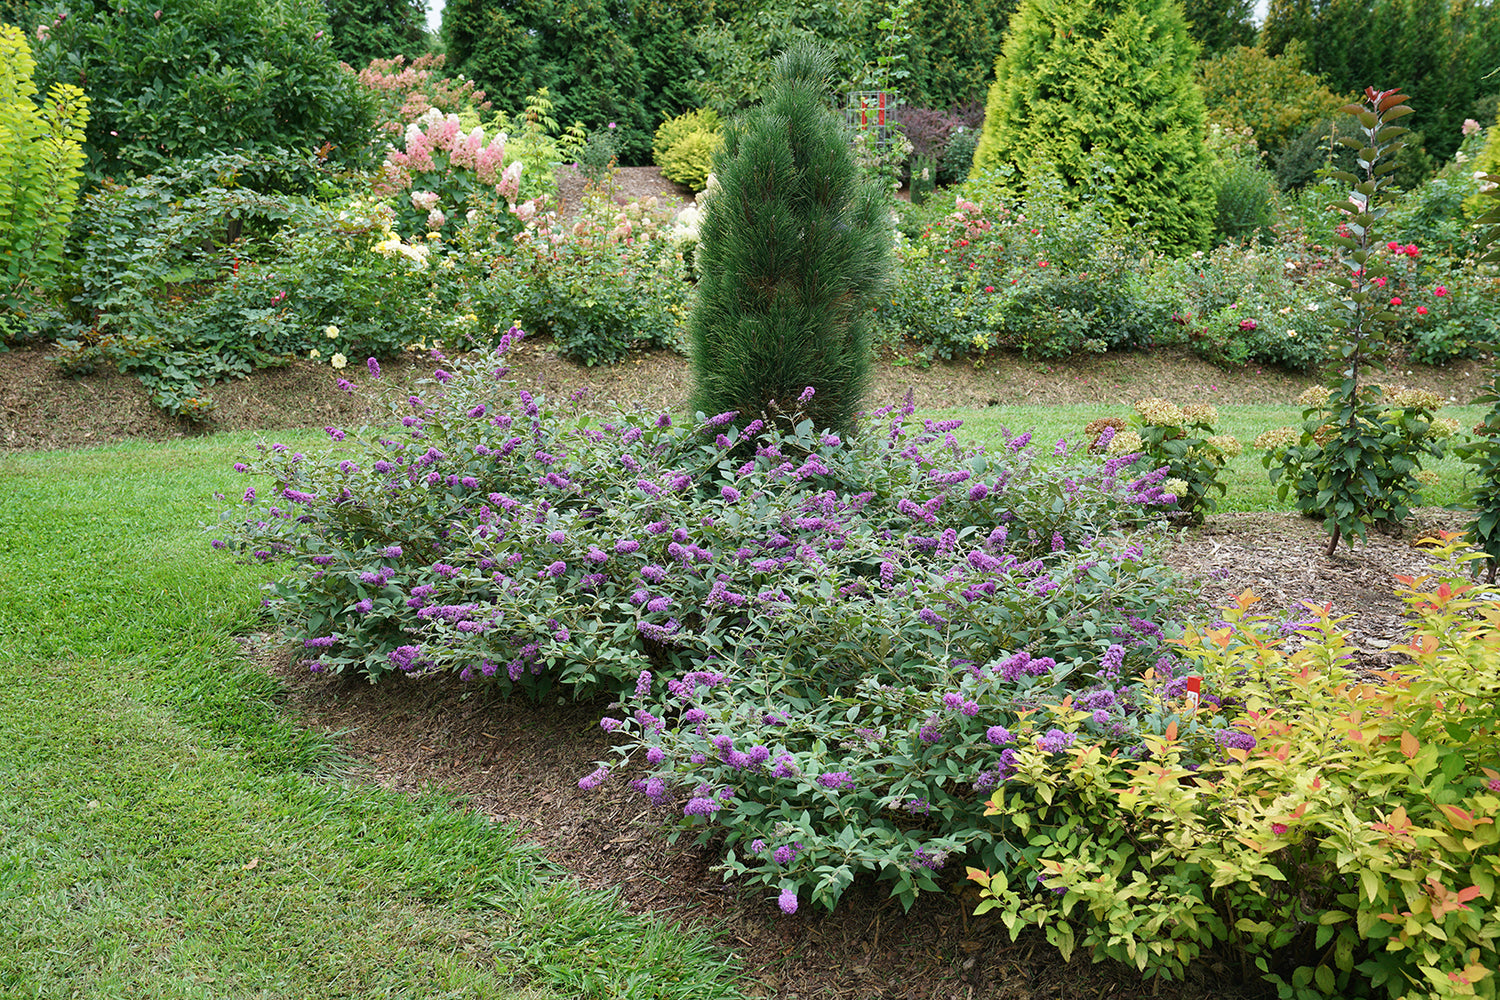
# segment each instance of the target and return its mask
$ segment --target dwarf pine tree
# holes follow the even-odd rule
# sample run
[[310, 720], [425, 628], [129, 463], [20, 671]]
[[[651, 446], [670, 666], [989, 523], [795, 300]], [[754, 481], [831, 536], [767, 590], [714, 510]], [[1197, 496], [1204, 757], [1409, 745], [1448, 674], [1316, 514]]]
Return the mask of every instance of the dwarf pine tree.
[[802, 409], [821, 428], [848, 431], [868, 389], [874, 305], [888, 285], [891, 268], [891, 235], [888, 211], [879, 188], [862, 175], [853, 158], [848, 127], [829, 105], [833, 60], [815, 45], [798, 44], [778, 58], [771, 88], [763, 103], [725, 129], [724, 144], [715, 161], [718, 186], [701, 225], [697, 259], [701, 275], [690, 325], [696, 408], [710, 415], [736, 409], [747, 420], [767, 411], [772, 400], [789, 413], [807, 386], [816, 391]]
[[1180, 252], [1204, 248], [1212, 231], [1215, 197], [1209, 157], [1204, 147], [1205, 107], [1193, 74], [1198, 48], [1190, 38], [1178, 0], [1024, 0], [1011, 21], [988, 99], [984, 126], [974, 160], [974, 170], [1008, 166], [1019, 183], [1038, 170], [1057, 174], [1070, 201], [1096, 200], [1110, 222], [1158, 237], [1164, 248]]

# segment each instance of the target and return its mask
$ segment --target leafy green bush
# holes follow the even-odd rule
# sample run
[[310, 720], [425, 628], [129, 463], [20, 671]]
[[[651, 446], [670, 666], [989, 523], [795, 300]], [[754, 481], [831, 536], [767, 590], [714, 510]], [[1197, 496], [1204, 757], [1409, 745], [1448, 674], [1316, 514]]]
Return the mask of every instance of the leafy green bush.
[[421, 58], [431, 46], [426, 26], [427, 8], [423, 0], [330, 0], [327, 5], [332, 48], [340, 60], [352, 66], [364, 66], [371, 61], [393, 56]]
[[[144, 176], [179, 163], [237, 149], [257, 154], [285, 148], [305, 157], [316, 151], [340, 164], [365, 165], [373, 153], [374, 101], [352, 72], [342, 68], [330, 42], [322, 5], [306, 0], [123, 0], [56, 14], [37, 49], [39, 79], [80, 85], [90, 99], [86, 172], [92, 184], [108, 176], [123, 181], [127, 173]], [[294, 178], [274, 178], [271, 190], [290, 191]]]
[[579, 218], [565, 221], [548, 212], [531, 218], [513, 240], [491, 231], [480, 241], [461, 235], [452, 281], [473, 286], [467, 308], [479, 315], [481, 328], [503, 331], [513, 321], [536, 333], [551, 335], [561, 355], [590, 366], [621, 361], [632, 347], [683, 348], [690, 290], [681, 253], [661, 213], [650, 201], [621, 208], [611, 203], [588, 202]]
[[1232, 435], [1215, 433], [1218, 416], [1216, 408], [1208, 404], [1193, 404], [1183, 407], [1158, 397], [1149, 397], [1136, 402], [1126, 431], [1119, 431], [1125, 422], [1113, 417], [1091, 422], [1086, 430], [1091, 451], [1103, 451], [1111, 455], [1139, 454], [1136, 464], [1144, 470], [1168, 469], [1163, 489], [1175, 498], [1176, 520], [1194, 524], [1202, 523], [1205, 514], [1217, 508], [1211, 490], [1223, 495], [1228, 486], [1218, 477], [1226, 461], [1241, 454], [1242, 446]]
[[620, 750], [642, 769], [638, 787], [683, 829], [728, 835], [727, 863], [758, 881], [831, 907], [858, 871], [881, 872], [904, 902], [932, 884], [931, 869], [969, 842], [987, 860], [1006, 857], [1005, 845], [988, 840], [973, 791], [1003, 774], [1001, 726], [1074, 687], [1118, 691], [1119, 705], [1096, 693], [1095, 733], [1127, 747], [1158, 722], [1144, 717], [1146, 671], [1163, 669], [1160, 624], [1179, 600], [1140, 543], [1111, 536], [1114, 524], [1148, 519], [1164, 504], [1160, 474], [1124, 475], [1134, 455], [1102, 462], [1017, 435], [990, 454], [957, 443], [958, 421], [914, 421], [910, 405], [868, 415], [846, 441], [794, 411], [763, 422], [725, 413], [676, 425], [668, 415], [626, 413], [601, 420], [556, 407], [505, 382], [505, 353], [521, 334], [502, 335], [498, 351], [442, 368], [412, 396], [394, 401], [389, 421], [356, 434], [329, 428], [340, 446], [308, 458], [273, 444], [239, 467], [257, 478], [223, 507], [219, 545], [280, 568], [269, 611], [303, 650], [310, 669], [366, 675], [442, 671], [530, 696], [620, 694], [629, 723], [604, 722], [636, 740]]
[[1291, 140], [1334, 114], [1344, 101], [1326, 87], [1318, 77], [1302, 69], [1299, 48], [1295, 46], [1273, 57], [1261, 47], [1236, 46], [1201, 62], [1197, 68], [1209, 121], [1225, 129], [1250, 128], [1262, 152], [1280, 152]]
[[0, 325], [0, 344], [17, 338], [7, 317], [14, 317], [17, 331], [27, 326], [23, 314], [34, 310], [58, 291], [64, 268], [64, 245], [76, 201], [83, 157], [81, 145], [88, 117], [87, 100], [76, 86], [55, 84], [39, 107], [35, 101], [34, 62], [24, 32], [13, 26], [0, 23]]
[[1215, 157], [1215, 243], [1221, 243], [1227, 240], [1246, 241], [1259, 236], [1265, 242], [1273, 238], [1272, 225], [1276, 217], [1277, 189], [1274, 174], [1263, 165], [1260, 154], [1248, 130], [1237, 131], [1210, 124], [1208, 147]]
[[1054, 190], [1041, 186], [1018, 212], [1007, 209], [987, 173], [971, 179], [954, 197], [957, 209], [897, 243], [898, 281], [889, 301], [881, 304], [878, 321], [885, 336], [913, 340], [942, 358], [982, 355], [996, 349], [1016, 350], [1029, 357], [1066, 357], [1084, 350], [1128, 349], [1149, 345], [1168, 328], [1171, 309], [1149, 293], [1140, 265], [1145, 250], [1110, 232], [1099, 213], [1088, 206], [1072, 210], [1060, 207]]
[[[1150, 976], [1180, 978], [1190, 962], [1218, 948], [1222, 960], [1255, 967], [1288, 998], [1494, 996], [1496, 913], [1493, 888], [1500, 873], [1500, 742], [1500, 595], [1471, 591], [1451, 566], [1437, 578], [1397, 578], [1417, 626], [1404, 664], [1380, 674], [1377, 684], [1351, 675], [1344, 665], [1352, 651], [1326, 607], [1308, 606], [1313, 618], [1293, 625], [1303, 647], [1290, 652], [1286, 625], [1250, 612], [1257, 597], [1247, 590], [1216, 626], [1190, 629], [1181, 642], [1203, 694], [1188, 702], [1180, 686], [1171, 705], [1181, 722], [1145, 739], [1142, 755], [1112, 755], [1084, 736], [1058, 749], [1018, 742], [1012, 776], [991, 800], [995, 838], [1016, 844], [1025, 861], [991, 871], [969, 870], [985, 896], [979, 912], [996, 911], [1013, 936], [1035, 925], [1068, 957], [1076, 948], [1131, 964]], [[1053, 710], [1083, 721], [1083, 705], [1063, 703]], [[1213, 705], [1229, 720], [1202, 724]]]
[[1308, 410], [1300, 441], [1265, 457], [1273, 482], [1287, 474], [1277, 491], [1282, 499], [1295, 487], [1300, 511], [1321, 517], [1330, 540], [1327, 552], [1331, 557], [1342, 536], [1352, 545], [1372, 522], [1400, 525], [1420, 489], [1416, 476], [1422, 452], [1431, 449], [1425, 440], [1431, 408], [1416, 400], [1387, 410], [1382, 387], [1365, 382], [1368, 368], [1380, 366], [1387, 332], [1404, 300], [1388, 293], [1391, 266], [1376, 253], [1375, 223], [1384, 216], [1389, 178], [1406, 129], [1391, 124], [1412, 111], [1397, 90], [1379, 92], [1367, 87], [1364, 101], [1347, 109], [1359, 122], [1358, 160], [1362, 176], [1339, 174], [1335, 178], [1352, 186], [1347, 201], [1335, 206], [1345, 220], [1335, 241], [1341, 249], [1339, 272], [1328, 280], [1340, 291], [1340, 308], [1331, 321], [1340, 332], [1337, 369], [1331, 375], [1329, 400]]
[[1278, 429], [1256, 441], [1268, 450], [1262, 459], [1281, 500], [1294, 494], [1299, 511], [1324, 518], [1332, 552], [1341, 533], [1351, 539], [1362, 536], [1370, 524], [1394, 532], [1421, 501], [1421, 456], [1441, 457], [1456, 426], [1434, 418], [1442, 400], [1432, 393], [1363, 382], [1351, 390], [1341, 383], [1337, 393], [1325, 387], [1314, 387], [1303, 394], [1304, 422], [1301, 431]]
[[[652, 123], [684, 110], [682, 76], [690, 78], [698, 59], [685, 49], [683, 36], [663, 33], [665, 23], [696, 22], [697, 7], [650, 2], [608, 3], [603, 0], [454, 0], [445, 6], [442, 30], [453, 68], [474, 80], [498, 107], [519, 108], [528, 95], [545, 88], [555, 106], [558, 119], [583, 123], [593, 132], [613, 121], [621, 164], [632, 165], [648, 162]], [[642, 55], [648, 49], [654, 53], [655, 63], [643, 67]], [[648, 87], [647, 68], [655, 79]]]
[[661, 172], [667, 179], [686, 185], [697, 193], [706, 187], [707, 178], [713, 170], [713, 158], [722, 141], [716, 134], [697, 132], [687, 137], [672, 147], [660, 160]]

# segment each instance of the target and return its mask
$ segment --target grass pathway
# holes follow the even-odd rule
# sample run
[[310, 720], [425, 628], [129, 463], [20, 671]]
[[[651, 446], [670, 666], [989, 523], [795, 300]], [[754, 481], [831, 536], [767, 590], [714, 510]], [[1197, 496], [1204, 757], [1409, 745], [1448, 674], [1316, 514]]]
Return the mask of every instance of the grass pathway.
[[580, 891], [509, 830], [437, 798], [417, 799], [381, 791], [344, 777], [336, 746], [288, 724], [277, 708], [277, 686], [241, 658], [235, 638], [257, 628], [259, 572], [212, 553], [198, 525], [213, 518], [212, 493], [238, 488], [229, 465], [250, 440], [242, 437], [0, 457], [0, 994], [8, 997], [237, 998], [365, 998], [728, 997], [736, 994], [732, 972], [707, 940], [622, 913], [611, 895]]

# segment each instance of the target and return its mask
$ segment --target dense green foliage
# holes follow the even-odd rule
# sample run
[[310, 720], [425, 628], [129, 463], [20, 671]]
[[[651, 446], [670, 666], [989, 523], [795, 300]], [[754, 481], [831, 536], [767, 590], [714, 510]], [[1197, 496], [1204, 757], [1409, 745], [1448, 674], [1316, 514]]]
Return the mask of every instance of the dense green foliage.
[[653, 158], [667, 179], [686, 185], [695, 191], [702, 191], [713, 168], [713, 157], [719, 146], [722, 123], [718, 115], [710, 108], [703, 108], [665, 121], [656, 130], [653, 145]]
[[1168, 252], [1180, 253], [1204, 248], [1212, 231], [1213, 187], [1204, 145], [1204, 105], [1192, 74], [1196, 48], [1187, 34], [1180, 9], [1170, 0], [1096, 0], [1088, 3], [1026, 0], [1013, 18], [987, 102], [984, 130], [973, 160], [975, 169], [1002, 168], [1012, 171], [1018, 187], [1037, 172], [1053, 173], [1063, 181], [1066, 197], [1074, 204], [1095, 200], [1111, 224], [1157, 237]]
[[487, 0], [457, 0], [445, 7], [443, 33], [451, 68], [474, 79], [498, 107], [519, 108], [527, 96], [545, 87], [555, 101], [557, 118], [566, 122], [581, 121], [593, 131], [614, 123], [613, 135], [621, 165], [649, 163], [652, 135], [657, 123], [697, 106], [696, 86], [701, 64], [689, 41], [705, 15], [703, 5], [673, 0], [521, 0], [512, 4]]
[[81, 146], [88, 117], [86, 97], [74, 86], [55, 83], [38, 107], [32, 75], [34, 64], [26, 37], [18, 27], [0, 23], [0, 344], [23, 337], [30, 326], [24, 315], [30, 307], [56, 291], [65, 267], [63, 247], [76, 202], [83, 156]]
[[1264, 49], [1237, 46], [1201, 61], [1198, 70], [1209, 121], [1229, 129], [1250, 127], [1262, 152], [1280, 150], [1291, 139], [1334, 113], [1345, 101], [1327, 88], [1316, 75], [1306, 72], [1300, 65], [1297, 46], [1271, 57]]
[[1460, 143], [1460, 127], [1465, 118], [1489, 119], [1480, 110], [1482, 98], [1500, 93], [1500, 79], [1493, 72], [1500, 63], [1500, 8], [1483, 0], [1456, 0], [1446, 4], [1425, 0], [1272, 0], [1262, 36], [1268, 53], [1278, 55], [1295, 41], [1304, 47], [1303, 68], [1322, 77], [1335, 93], [1356, 94], [1375, 80], [1391, 81], [1412, 97], [1420, 110], [1412, 126], [1422, 133], [1428, 154], [1439, 161], [1449, 158]]
[[303, 156], [315, 152], [342, 163], [367, 163], [373, 146], [373, 102], [351, 72], [340, 68], [321, 5], [303, 0], [123, 0], [53, 19], [37, 49], [38, 79], [79, 85], [90, 99], [86, 170], [91, 183], [110, 175], [119, 181], [128, 171], [143, 175], [173, 163], [235, 149], [260, 154], [283, 148]]
[[426, 23], [426, 6], [424, 0], [326, 0], [332, 47], [340, 60], [356, 68], [363, 67], [372, 60], [392, 58], [398, 55], [408, 58], [416, 58], [426, 53], [430, 46]]
[[1190, 34], [1206, 58], [1237, 46], [1247, 46], [1254, 43], [1258, 31], [1252, 20], [1254, 13], [1254, 0], [1184, 0], [1183, 8]]
[[779, 57], [768, 98], [760, 107], [727, 129], [716, 173], [720, 184], [700, 228], [697, 264], [701, 276], [690, 325], [695, 388], [694, 405], [708, 413], [734, 411], [756, 417], [776, 399], [784, 409], [800, 396], [817, 395], [799, 402], [820, 429], [848, 430], [868, 385], [874, 305], [884, 293], [891, 272], [888, 210], [878, 190], [861, 176], [851, 153], [847, 129], [826, 104], [833, 60], [813, 46], [799, 45]]

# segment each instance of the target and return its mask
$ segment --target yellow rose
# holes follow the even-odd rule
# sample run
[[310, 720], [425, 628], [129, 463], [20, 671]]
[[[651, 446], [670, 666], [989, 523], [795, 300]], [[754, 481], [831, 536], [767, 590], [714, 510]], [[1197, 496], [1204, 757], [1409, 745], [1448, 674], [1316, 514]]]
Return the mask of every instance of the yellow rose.
[[335, 325], [330, 324], [324, 328], [324, 332], [329, 339], [336, 339], [340, 334], [339, 328]]
[[341, 353], [335, 353], [330, 360], [332, 367], [336, 369], [343, 369], [347, 363], [347, 359], [345, 355]]

